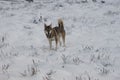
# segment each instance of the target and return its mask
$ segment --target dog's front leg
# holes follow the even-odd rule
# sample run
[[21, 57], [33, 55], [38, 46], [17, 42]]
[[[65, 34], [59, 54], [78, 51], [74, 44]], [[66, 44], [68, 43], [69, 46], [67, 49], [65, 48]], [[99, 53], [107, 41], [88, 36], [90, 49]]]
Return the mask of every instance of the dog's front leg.
[[52, 48], [52, 41], [49, 39], [50, 51]]
[[58, 39], [57, 38], [55, 39], [56, 45], [56, 49], [54, 50], [57, 50], [58, 43]]

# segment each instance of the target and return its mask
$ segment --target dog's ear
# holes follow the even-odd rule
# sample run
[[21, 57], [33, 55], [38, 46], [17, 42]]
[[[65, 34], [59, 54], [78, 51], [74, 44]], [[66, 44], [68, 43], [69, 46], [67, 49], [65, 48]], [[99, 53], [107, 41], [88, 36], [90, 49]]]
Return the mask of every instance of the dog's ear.
[[52, 23], [48, 26], [52, 27]]

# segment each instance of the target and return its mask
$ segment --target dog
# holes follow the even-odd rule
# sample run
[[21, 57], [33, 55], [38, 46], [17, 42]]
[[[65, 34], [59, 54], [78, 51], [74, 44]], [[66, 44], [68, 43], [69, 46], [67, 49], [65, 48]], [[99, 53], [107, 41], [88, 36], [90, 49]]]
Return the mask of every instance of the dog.
[[64, 29], [63, 19], [62, 21], [62, 19], [58, 19], [58, 26], [52, 28], [52, 24], [48, 25], [44, 24], [44, 31], [47, 38], [49, 42], [50, 48], [51, 50], [52, 48], [52, 41], [55, 41], [56, 45], [56, 51], [57, 49], [58, 43], [59, 41], [61, 47], [61, 43], [60, 39], [62, 36], [63, 45], [65, 48], [65, 39], [66, 33]]

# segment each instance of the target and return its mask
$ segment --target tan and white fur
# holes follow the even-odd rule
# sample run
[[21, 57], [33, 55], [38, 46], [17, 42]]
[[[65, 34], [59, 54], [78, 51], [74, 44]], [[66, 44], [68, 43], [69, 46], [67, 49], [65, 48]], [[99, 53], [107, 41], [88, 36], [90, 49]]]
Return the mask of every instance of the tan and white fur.
[[66, 33], [64, 29], [63, 19], [62, 21], [62, 19], [58, 19], [58, 26], [57, 27], [53, 27], [52, 29], [52, 24], [48, 25], [44, 24], [44, 31], [46, 35], [46, 36], [48, 39], [50, 47], [51, 50], [52, 48], [52, 41], [55, 41], [56, 45], [56, 49], [57, 51], [58, 41], [60, 44], [61, 47], [61, 44], [60, 38], [62, 38], [64, 48], [65, 46], [65, 39]]

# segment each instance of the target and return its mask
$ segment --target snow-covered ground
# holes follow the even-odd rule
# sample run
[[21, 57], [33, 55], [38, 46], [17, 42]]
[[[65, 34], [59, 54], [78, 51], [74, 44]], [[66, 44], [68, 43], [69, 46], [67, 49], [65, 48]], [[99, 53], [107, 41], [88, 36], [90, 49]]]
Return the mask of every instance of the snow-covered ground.
[[[36, 0], [32, 3], [25, 2], [24, 0], [13, 0], [9, 1], [5, 0], [1, 0], [0, 3], [0, 80], [120, 80], [120, 0], [105, 0], [105, 3], [101, 3], [101, 0], [97, 0], [97, 2], [92, 2], [92, 0], [88, 0], [88, 2], [84, 3], [80, 0]], [[57, 25], [58, 17], [63, 19], [66, 32], [66, 47], [59, 46], [57, 51], [53, 50], [49, 50], [49, 44], [47, 39], [44, 33], [44, 23], [51, 22], [53, 27]], [[56, 46], [53, 42], [53, 48]]]

